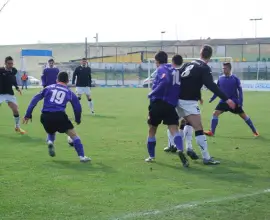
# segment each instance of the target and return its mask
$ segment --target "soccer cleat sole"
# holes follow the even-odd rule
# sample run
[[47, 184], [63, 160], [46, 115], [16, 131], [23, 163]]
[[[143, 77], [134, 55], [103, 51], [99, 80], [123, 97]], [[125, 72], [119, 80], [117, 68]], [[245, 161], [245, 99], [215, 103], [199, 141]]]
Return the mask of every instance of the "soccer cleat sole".
[[48, 146], [48, 150], [49, 154], [51, 157], [55, 157], [56, 156], [54, 146], [53, 144], [49, 144]]
[[189, 167], [189, 163], [186, 157], [182, 151], [180, 151], [179, 150], [178, 155], [182, 163], [183, 167], [187, 167], [185, 168]]

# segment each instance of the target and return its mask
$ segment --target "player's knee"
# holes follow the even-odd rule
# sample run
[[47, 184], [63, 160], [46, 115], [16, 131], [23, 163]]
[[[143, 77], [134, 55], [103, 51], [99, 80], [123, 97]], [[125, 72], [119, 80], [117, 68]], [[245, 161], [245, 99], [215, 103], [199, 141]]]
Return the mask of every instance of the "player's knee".
[[152, 125], [149, 125], [149, 135], [147, 136], [151, 137], [155, 137], [157, 129], [158, 128]]
[[213, 112], [213, 117], [217, 117], [216, 118], [220, 115], [220, 112], [216, 111]]

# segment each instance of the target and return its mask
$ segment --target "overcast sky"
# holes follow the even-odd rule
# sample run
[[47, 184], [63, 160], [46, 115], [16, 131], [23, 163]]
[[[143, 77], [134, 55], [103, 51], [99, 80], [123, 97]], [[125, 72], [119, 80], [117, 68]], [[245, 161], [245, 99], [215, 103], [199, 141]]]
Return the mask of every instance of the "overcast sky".
[[[10, 0], [10, 2], [0, 14], [0, 45], [9, 44], [43, 43], [74, 42], [80, 42], [84, 41], [84, 37], [88, 37], [90, 41], [94, 41], [93, 36], [98, 32], [100, 41], [127, 41], [160, 40], [161, 36], [160, 32], [165, 30], [164, 40], [175, 40], [194, 39], [211, 37], [212, 38], [229, 38], [254, 37], [255, 32], [254, 24], [248, 20], [251, 18], [263, 18], [263, 21], [259, 21], [257, 27], [257, 37], [270, 37], [270, 4], [269, 0], [188, 0], [94, 0]], [[1, 7], [7, 0], [0, 0]]]

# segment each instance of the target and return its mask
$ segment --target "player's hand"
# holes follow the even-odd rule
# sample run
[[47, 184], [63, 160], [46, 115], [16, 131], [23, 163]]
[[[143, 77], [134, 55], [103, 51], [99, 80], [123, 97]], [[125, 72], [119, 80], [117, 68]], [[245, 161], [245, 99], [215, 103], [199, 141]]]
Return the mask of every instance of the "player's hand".
[[204, 101], [205, 100], [201, 99], [199, 101], [201, 106], [202, 104], [203, 106]]
[[33, 119], [29, 118], [24, 117], [23, 122], [23, 124], [28, 124], [29, 121], [33, 122], [32, 121], [32, 120]]
[[231, 99], [228, 99], [226, 102], [231, 109], [235, 109], [236, 105]]

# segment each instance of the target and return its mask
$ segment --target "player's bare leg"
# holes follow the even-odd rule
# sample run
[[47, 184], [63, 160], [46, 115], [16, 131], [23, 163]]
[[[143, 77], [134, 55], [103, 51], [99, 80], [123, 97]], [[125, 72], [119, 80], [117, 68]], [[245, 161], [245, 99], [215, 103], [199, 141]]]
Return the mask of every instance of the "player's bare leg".
[[78, 155], [81, 162], [87, 162], [91, 161], [91, 158], [85, 156], [84, 152], [84, 148], [79, 137], [77, 135], [75, 129], [71, 129], [67, 131], [66, 134], [73, 140], [73, 144], [76, 151]]
[[191, 124], [195, 131], [195, 133], [196, 141], [200, 148], [202, 155], [203, 159], [203, 163], [206, 165], [216, 165], [221, 163], [212, 159], [208, 151], [208, 146], [206, 136], [204, 135], [203, 128], [200, 115], [189, 115], [184, 118]]
[[214, 136], [216, 128], [218, 124], [219, 117], [223, 112], [224, 111], [216, 110], [213, 113], [213, 114], [211, 122], [211, 129], [207, 131], [204, 131], [204, 134], [208, 136]]
[[188, 167], [189, 165], [189, 163], [184, 153], [183, 141], [182, 137], [180, 133], [177, 125], [168, 125], [168, 128], [173, 138], [173, 141], [178, 151], [178, 155], [184, 167]]
[[253, 123], [250, 118], [247, 114], [243, 112], [244, 113], [239, 114], [239, 115], [246, 123], [250, 128], [252, 131], [255, 137], [258, 137], [259, 135], [259, 134], [256, 129], [254, 125], [253, 124]]
[[192, 144], [193, 128], [189, 123], [185, 123], [187, 124], [185, 125], [183, 131], [186, 147], [187, 155], [193, 160], [198, 160], [199, 158], [199, 157], [194, 150]]
[[90, 95], [86, 95], [88, 102], [88, 104], [92, 114], [94, 114], [94, 107], [92, 99]]
[[145, 159], [145, 162], [154, 162], [155, 158], [155, 153], [156, 141], [156, 137], [155, 139], [156, 132], [158, 127], [154, 126], [153, 126], [149, 124], [149, 125], [148, 135], [147, 146], [149, 157]]
[[24, 130], [20, 128], [20, 119], [19, 112], [17, 104], [16, 104], [12, 102], [8, 102], [8, 106], [9, 106], [13, 113], [14, 118], [15, 122], [15, 131], [21, 134], [25, 134], [27, 132], [25, 131]]

